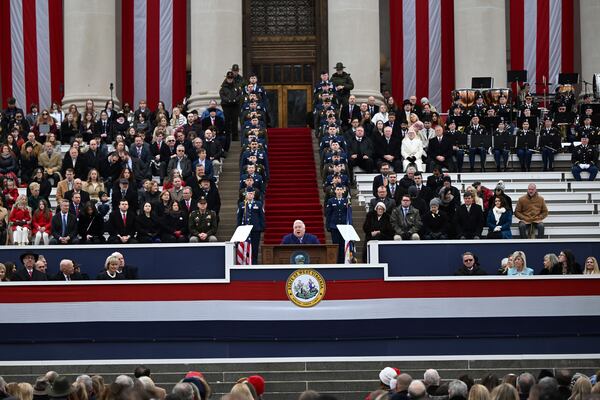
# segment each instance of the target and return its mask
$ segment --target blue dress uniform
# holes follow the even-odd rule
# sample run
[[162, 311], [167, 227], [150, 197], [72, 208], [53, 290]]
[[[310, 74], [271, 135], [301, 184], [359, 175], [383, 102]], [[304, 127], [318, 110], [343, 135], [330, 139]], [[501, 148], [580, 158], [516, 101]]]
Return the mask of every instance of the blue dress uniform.
[[[247, 196], [245, 201], [239, 203], [237, 214], [237, 226], [246, 225], [253, 225], [253, 226], [250, 236], [252, 247], [252, 263], [256, 265], [259, 252], [259, 247], [262, 233], [265, 227], [265, 217], [263, 203], [253, 199], [254, 191], [251, 187], [247, 191]], [[248, 193], [252, 193], [252, 196], [248, 196]]]
[[326, 228], [331, 234], [332, 238], [332, 242], [338, 244], [338, 263], [344, 263], [344, 250], [345, 242], [336, 225], [341, 224], [352, 224], [352, 215], [350, 203], [348, 197], [339, 197], [343, 191], [343, 186], [336, 186], [336, 197], [328, 199], [326, 207]]

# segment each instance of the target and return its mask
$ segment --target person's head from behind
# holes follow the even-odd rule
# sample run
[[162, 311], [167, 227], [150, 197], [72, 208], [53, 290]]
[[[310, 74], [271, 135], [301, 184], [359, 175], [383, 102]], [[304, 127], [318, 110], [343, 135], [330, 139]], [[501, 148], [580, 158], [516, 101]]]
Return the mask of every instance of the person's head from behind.
[[491, 400], [519, 400], [519, 395], [515, 387], [508, 383], [502, 383], [494, 388], [491, 393]]

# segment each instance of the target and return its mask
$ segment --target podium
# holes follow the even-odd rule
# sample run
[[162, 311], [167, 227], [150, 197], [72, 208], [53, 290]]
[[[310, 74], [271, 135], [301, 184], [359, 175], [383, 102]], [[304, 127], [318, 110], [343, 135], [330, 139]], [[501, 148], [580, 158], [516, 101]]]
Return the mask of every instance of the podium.
[[290, 259], [292, 255], [298, 252], [302, 252], [307, 253], [310, 259], [309, 264], [333, 264], [337, 263], [338, 244], [317, 244], [313, 245], [305, 244], [292, 244], [290, 245], [261, 245], [262, 259], [262, 264], [291, 264]]

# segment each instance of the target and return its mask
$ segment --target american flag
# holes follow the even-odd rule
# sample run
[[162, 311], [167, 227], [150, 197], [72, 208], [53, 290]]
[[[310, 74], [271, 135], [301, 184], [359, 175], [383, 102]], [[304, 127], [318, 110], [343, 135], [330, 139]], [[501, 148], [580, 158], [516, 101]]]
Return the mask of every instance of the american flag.
[[252, 245], [250, 241], [246, 241], [242, 242], [238, 242], [237, 249], [237, 265], [252, 265]]

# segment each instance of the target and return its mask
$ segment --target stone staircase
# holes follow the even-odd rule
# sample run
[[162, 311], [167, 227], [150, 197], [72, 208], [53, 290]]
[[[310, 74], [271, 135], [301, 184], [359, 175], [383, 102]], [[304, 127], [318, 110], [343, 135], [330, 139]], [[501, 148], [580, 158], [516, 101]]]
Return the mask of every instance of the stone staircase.
[[[266, 379], [266, 390], [264, 398], [275, 400], [295, 400], [303, 390], [313, 390], [335, 396], [339, 400], [361, 400], [371, 391], [378, 388], [378, 372], [386, 366], [398, 367], [402, 372], [410, 374], [414, 379], [422, 379], [424, 371], [428, 368], [436, 368], [443, 380], [455, 379], [466, 373], [477, 381], [489, 373], [494, 373], [500, 378], [509, 373], [518, 374], [527, 370], [536, 376], [541, 369], [555, 370], [565, 368], [591, 376], [600, 367], [600, 359], [517, 359], [504, 360], [486, 360], [376, 361], [330, 361], [290, 362], [252, 362], [169, 364], [145, 364], [153, 371], [151, 376], [155, 383], [169, 391], [189, 371], [201, 371], [213, 389], [213, 399], [218, 399], [222, 394], [227, 393], [239, 378], [255, 374], [261, 374]], [[72, 365], [41, 365], [37, 362], [36, 365], [0, 366], [0, 375], [8, 382], [29, 382], [33, 384], [36, 378], [50, 369], [70, 377], [73, 381], [78, 374], [102, 375], [107, 383], [111, 383], [120, 374], [132, 375], [136, 364]]]
[[226, 159], [224, 158], [223, 169], [219, 178], [218, 186], [221, 199], [220, 222], [217, 236], [220, 241], [226, 241], [230, 239], [237, 226], [236, 216], [239, 192], [239, 176], [240, 172], [239, 165], [239, 159], [241, 151], [240, 142], [236, 141], [231, 143], [230, 150]]

